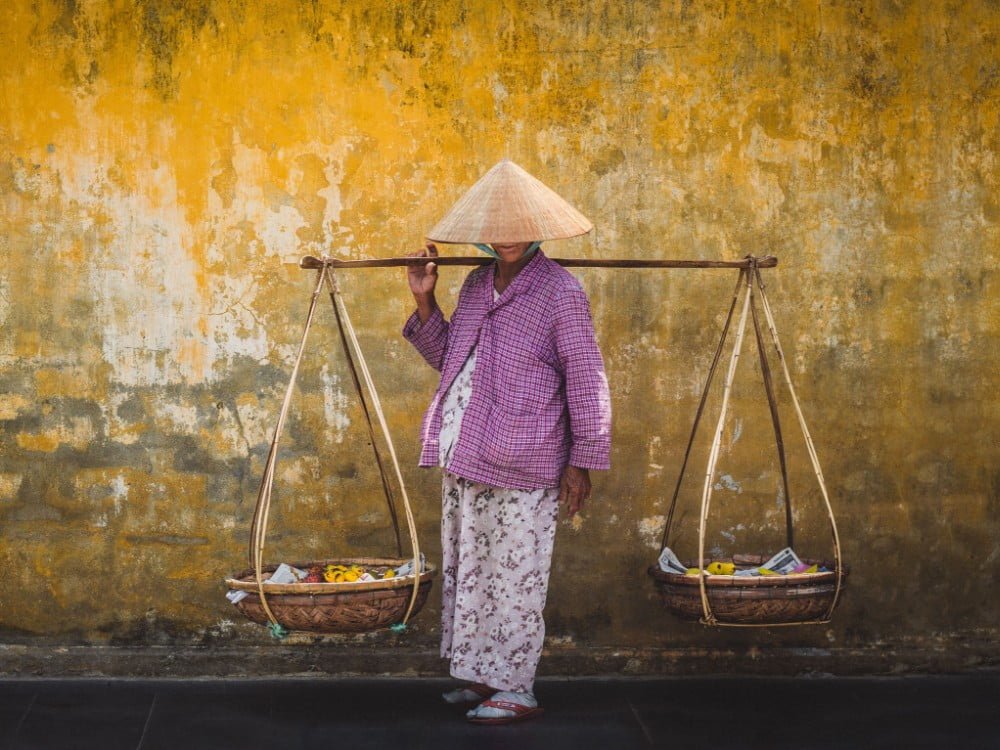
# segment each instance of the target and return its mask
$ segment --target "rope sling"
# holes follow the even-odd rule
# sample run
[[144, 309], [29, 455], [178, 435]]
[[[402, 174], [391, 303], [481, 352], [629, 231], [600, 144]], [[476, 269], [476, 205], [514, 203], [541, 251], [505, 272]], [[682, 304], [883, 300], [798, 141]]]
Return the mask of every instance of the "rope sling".
[[[828, 623], [839, 601], [844, 577], [840, 540], [828, 493], [816, 451], [798, 400], [778, 335], [756, 257], [748, 256], [749, 266], [740, 270], [720, 339], [714, 355], [696, 413], [667, 516], [660, 547], [667, 549], [681, 486], [699, 425], [726, 342], [741, 292], [744, 296], [733, 348], [724, 382], [721, 407], [708, 458], [702, 491], [698, 530], [698, 585], [701, 611], [699, 622], [711, 626], [753, 627]], [[743, 600], [733, 606], [733, 619], [719, 618], [713, 608], [709, 591], [710, 575], [706, 573], [705, 538], [713, 485], [732, 388], [746, 331], [748, 316], [752, 320], [766, 396], [772, 421], [782, 480], [787, 546], [793, 548], [794, 532], [785, 450], [770, 367], [756, 302], [758, 296], [777, 357], [780, 363], [829, 519], [834, 551], [834, 567], [832, 595], [824, 591], [823, 601], [809, 601], [811, 612], [828, 599], [829, 604], [820, 608], [818, 616], [782, 618], [790, 614], [780, 605], [772, 606], [772, 612], [765, 612], [758, 602], [768, 599], [764, 594], [752, 599], [748, 594], [751, 588], [757, 588], [756, 594], [769, 587], [784, 596], [792, 592], [787, 585], [782, 591], [771, 578], [732, 578], [734, 598]], [[678, 613], [690, 614], [690, 601], [682, 602], [691, 583], [682, 576], [661, 573], [653, 567], [649, 572], [655, 578], [666, 606]], [[815, 581], [801, 576], [780, 576], [791, 580], [791, 587], [802, 583], [803, 600], [814, 594]], [[711, 587], [720, 593], [728, 576], [710, 576], [720, 579], [720, 585]]]
[[[356, 392], [360, 401], [394, 532], [397, 554], [403, 557], [398, 516], [388, 474], [379, 448], [371, 415], [373, 410], [385, 441], [395, 478], [399, 487], [412, 553], [413, 585], [401, 619], [392, 625], [396, 629], [404, 628], [415, 609], [423, 586], [425, 599], [433, 566], [422, 566], [420, 548], [412, 511], [396, 453], [374, 382], [358, 340], [332, 268], [324, 264], [318, 270], [302, 334], [276, 423], [256, 501], [248, 548], [248, 560], [256, 594], [273, 634], [281, 638], [286, 631], [272, 607], [269, 597], [294, 591], [287, 586], [265, 585], [264, 553], [270, 513], [279, 442], [287, 417], [299, 369], [306, 350], [308, 335], [314, 319], [318, 298], [323, 287], [327, 288], [334, 312], [340, 340]], [[362, 584], [335, 584], [341, 591], [378, 590], [382, 585]], [[315, 593], [315, 586], [294, 583], [295, 588], [305, 586], [304, 593]], [[228, 581], [232, 587], [247, 575]], [[369, 395], [371, 410], [365, 395], [365, 389]], [[337, 632], [337, 627], [331, 627], [330, 632]]]

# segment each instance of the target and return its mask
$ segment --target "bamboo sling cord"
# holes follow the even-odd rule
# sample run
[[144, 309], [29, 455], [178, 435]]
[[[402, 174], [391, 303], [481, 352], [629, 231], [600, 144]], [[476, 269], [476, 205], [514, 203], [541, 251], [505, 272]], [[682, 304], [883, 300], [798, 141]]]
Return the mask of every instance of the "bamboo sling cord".
[[266, 599], [263, 582], [263, 553], [272, 492], [278, 443], [288, 413], [295, 382], [305, 349], [309, 330], [313, 320], [319, 294], [323, 284], [323, 272], [317, 274], [317, 282], [311, 298], [301, 340], [286, 390], [275, 428], [258, 494], [251, 530], [251, 537], [249, 554], [250, 565], [254, 570], [260, 602], [271, 624], [273, 634], [277, 637], [282, 633], [282, 627], [274, 615]]
[[703, 622], [710, 625], [717, 624], [709, 603], [706, 588], [706, 578], [704, 557], [705, 531], [712, 490], [712, 480], [717, 462], [729, 399], [744, 336], [750, 299], [749, 288], [753, 279], [752, 274], [746, 273], [748, 290], [745, 296], [734, 345], [724, 386], [722, 405], [708, 460], [702, 496], [699, 530], [699, 586], [704, 615]]
[[698, 407], [695, 416], [692, 429], [686, 449], [669, 509], [661, 541], [661, 549], [667, 547], [670, 533], [681, 487], [693, 445], [715, 373], [722, 354], [741, 288], [744, 272], [741, 270], [738, 276], [731, 303], [725, 322], [720, 340], [713, 358]]
[[377, 441], [371, 416], [351, 351], [341, 315], [340, 308], [337, 304], [335, 294], [330, 290], [330, 297], [345, 358], [347, 362], [353, 383], [361, 405], [366, 424], [367, 430], [375, 458], [384, 494], [386, 499], [395, 536], [398, 557], [402, 557], [402, 546], [397, 513], [389, 480]]
[[[769, 627], [787, 625], [821, 624], [829, 621], [838, 601], [842, 586], [842, 557], [838, 531], [816, 451], [798, 401], [784, 354], [779, 341], [771, 310], [758, 269], [752, 265], [745, 273], [747, 289], [724, 387], [722, 406], [711, 448], [702, 496], [702, 504], [699, 525], [699, 587], [703, 609], [702, 623], [709, 625], [736, 627]], [[712, 611], [707, 593], [704, 555], [705, 529], [712, 491], [712, 481], [717, 463], [728, 403], [745, 332], [748, 309], [752, 310], [756, 337], [777, 441], [786, 497], [786, 519], [791, 530], [791, 519], [784, 452], [772, 386], [769, 379], [769, 371], [760, 328], [753, 302], [755, 280], [760, 294], [761, 304], [786, 381], [820, 488], [831, 525], [835, 558], [835, 590], [829, 609], [822, 619], [801, 622], [764, 624], [719, 622]], [[735, 306], [735, 296], [724, 329], [723, 336], [709, 375], [710, 384]], [[672, 503], [664, 536], [665, 545], [674, 508]], [[708, 388], [707, 384], [695, 423], [696, 430]], [[737, 287], [737, 297], [744, 272], [741, 272]]]
[[[743, 281], [743, 270], [738, 278], [720, 339], [713, 358], [697, 410], [668, 512], [661, 541], [661, 549], [668, 546], [669, 538], [679, 495], [694, 442], [707, 399], [728, 334]], [[773, 385], [760, 330], [756, 308], [752, 299], [750, 308], [754, 324], [765, 387], [771, 413], [782, 476], [784, 491], [786, 523], [786, 543], [788, 547], [794, 547], [794, 536], [785, 453]]]
[[[281, 628], [267, 601], [263, 584], [263, 557], [273, 484], [278, 442], [286, 420], [295, 383], [314, 316], [319, 293], [324, 283], [328, 285], [340, 326], [342, 317], [350, 340], [353, 344], [380, 424], [383, 430], [401, 489], [411, 542], [414, 552], [414, 590], [402, 622], [406, 623], [413, 610], [421, 579], [421, 568], [419, 558], [419, 545], [415, 532], [415, 526], [398, 462], [375, 389], [338, 289], [332, 278], [332, 271], [321, 269], [317, 279], [317, 284], [312, 294], [302, 337], [286, 390], [272, 440], [260, 488], [251, 529], [250, 564], [254, 571], [261, 604], [272, 625], [272, 632], [279, 634]], [[395, 524], [395, 511], [384, 476], [383, 481], [398, 540], [398, 528]], [[345, 341], [345, 353], [350, 357]], [[337, 306], [338, 298], [340, 302], [339, 310]]]
[[770, 306], [759, 270], [753, 269], [757, 279], [763, 309], [778, 357], [781, 363], [792, 400], [824, 501], [828, 513], [834, 545], [836, 586], [832, 602], [825, 618], [822, 622], [828, 621], [831, 617], [840, 595], [842, 586], [842, 556], [838, 531], [818, 457], [794, 388], [785, 356], [781, 347]]
[[401, 622], [405, 625], [414, 607], [418, 595], [422, 574], [419, 544], [416, 532], [415, 523], [393, 442], [384, 416], [376, 389], [332, 270], [329, 265], [324, 265], [321, 276], [325, 277], [329, 291], [340, 311], [340, 315], [352, 346], [387, 446], [397, 480], [399, 485], [413, 553], [413, 566], [414, 584], [409, 604]]
[[[778, 456], [783, 488], [786, 523], [786, 546], [794, 549], [794, 540], [791, 497], [787, 471], [786, 456], [772, 377], [758, 315], [754, 292], [754, 286], [750, 284], [750, 308], [758, 354], [760, 362], [762, 377], [770, 411]], [[748, 273], [752, 273], [752, 268]]]
[[[356, 391], [363, 411], [381, 482], [388, 507], [395, 537], [398, 557], [402, 557], [402, 548], [397, 514], [391, 489], [374, 432], [370, 414], [341, 322], [338, 308], [334, 302], [333, 307], [336, 317], [342, 345]], [[249, 566], [255, 567], [252, 541], [249, 557]], [[256, 522], [250, 538], [254, 538]]]

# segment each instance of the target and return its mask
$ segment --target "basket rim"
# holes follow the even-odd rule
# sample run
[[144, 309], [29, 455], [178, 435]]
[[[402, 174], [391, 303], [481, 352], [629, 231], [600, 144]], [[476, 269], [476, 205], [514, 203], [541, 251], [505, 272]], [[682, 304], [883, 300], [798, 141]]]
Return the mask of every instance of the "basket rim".
[[[375, 581], [306, 583], [266, 584], [264, 588], [265, 596], [285, 594], [323, 594], [327, 595], [351, 592], [386, 590], [405, 587], [412, 588], [414, 584], [414, 575], [399, 576], [389, 579], [379, 579]], [[389, 565], [394, 567], [407, 562], [412, 562], [411, 558], [339, 557], [312, 561], [288, 563], [294, 567], [305, 568], [316, 565], [345, 564]], [[226, 585], [232, 590], [259, 593], [254, 570], [249, 568], [225, 579]], [[432, 580], [437, 574], [437, 567], [428, 562], [424, 564], [424, 570], [420, 576], [421, 583]], [[264, 573], [272, 573], [278, 568], [277, 563], [263, 566]]]
[[[744, 576], [709, 574], [704, 576], [706, 586], [712, 587], [752, 588], [761, 587], [781, 587], [817, 584], [836, 581], [837, 570], [831, 570], [827, 572], [778, 574], [766, 576]], [[647, 573], [656, 580], [676, 585], [699, 587], [702, 576], [666, 572], [661, 570], [655, 562], [647, 568]], [[846, 579], [850, 573], [850, 565], [841, 563], [840, 576], [842, 581]], [[802, 558], [802, 562], [812, 564], [825, 564], [830, 562], [811, 558]], [[696, 561], [681, 560], [687, 567], [697, 567]], [[751, 563], [736, 563], [744, 567], [756, 567]], [[749, 555], [737, 555], [733, 558], [748, 559]]]

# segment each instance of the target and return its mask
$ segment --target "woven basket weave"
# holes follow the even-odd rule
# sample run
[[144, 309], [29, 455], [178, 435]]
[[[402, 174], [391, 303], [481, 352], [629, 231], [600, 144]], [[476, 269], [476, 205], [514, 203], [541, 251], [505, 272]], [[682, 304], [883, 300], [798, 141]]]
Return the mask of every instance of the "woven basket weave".
[[[707, 575], [705, 581], [712, 612], [719, 623], [764, 625], [819, 621], [826, 617], [834, 600], [836, 588], [836, 573], [822, 573], [756, 576]], [[699, 576], [667, 573], [654, 564], [647, 570], [654, 582], [665, 608], [680, 619], [699, 620], [703, 615]], [[765, 560], [764, 556], [750, 555], [737, 555], [732, 560], [740, 570], [760, 566]], [[831, 566], [831, 563], [816, 560], [802, 560], [809, 564]], [[846, 566], [841, 575], [842, 584], [850, 572]], [[697, 562], [685, 561], [685, 565], [697, 568]]]
[[[366, 632], [381, 629], [400, 622], [403, 618], [413, 591], [413, 575], [368, 582], [265, 584], [265, 591], [268, 604], [280, 624], [287, 629], [325, 634]], [[245, 570], [225, 581], [231, 590], [245, 591], [248, 595], [235, 605], [251, 621], [266, 625], [270, 622], [261, 603], [253, 570]], [[380, 571], [403, 564], [409, 560], [393, 558], [353, 558], [296, 563], [294, 567], [305, 569], [315, 565], [340, 564], [355, 564]], [[436, 569], [428, 564], [422, 574], [416, 601], [411, 616], [418, 613], [426, 601]], [[271, 565], [263, 568], [266, 574], [272, 574], [277, 566]]]

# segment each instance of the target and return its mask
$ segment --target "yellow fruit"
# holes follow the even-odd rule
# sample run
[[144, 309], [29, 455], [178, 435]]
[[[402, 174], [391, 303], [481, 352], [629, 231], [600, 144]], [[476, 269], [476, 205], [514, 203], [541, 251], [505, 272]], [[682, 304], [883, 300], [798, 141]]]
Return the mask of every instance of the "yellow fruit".
[[349, 570], [343, 574], [343, 582], [356, 582], [360, 578], [360, 574], [355, 570]]
[[686, 575], [700, 575], [700, 569], [696, 567], [691, 567], [686, 570]]
[[392, 569], [388, 569], [383, 573], [382, 578], [384, 579], [393, 578], [395, 575], [395, 571]]
[[336, 575], [339, 574], [335, 571], [334, 571], [328, 567], [328, 568], [324, 570], [323, 577], [325, 581], [330, 582], [335, 582]]
[[818, 572], [818, 565], [814, 564], [802, 572], [807, 574], [816, 573]]
[[774, 571], [764, 567], [760, 567], [758, 570], [760, 574], [765, 576], [769, 576], [780, 575]]
[[733, 563], [713, 562], [707, 566], [708, 573], [714, 575], [732, 575], [735, 571], [735, 566]]

